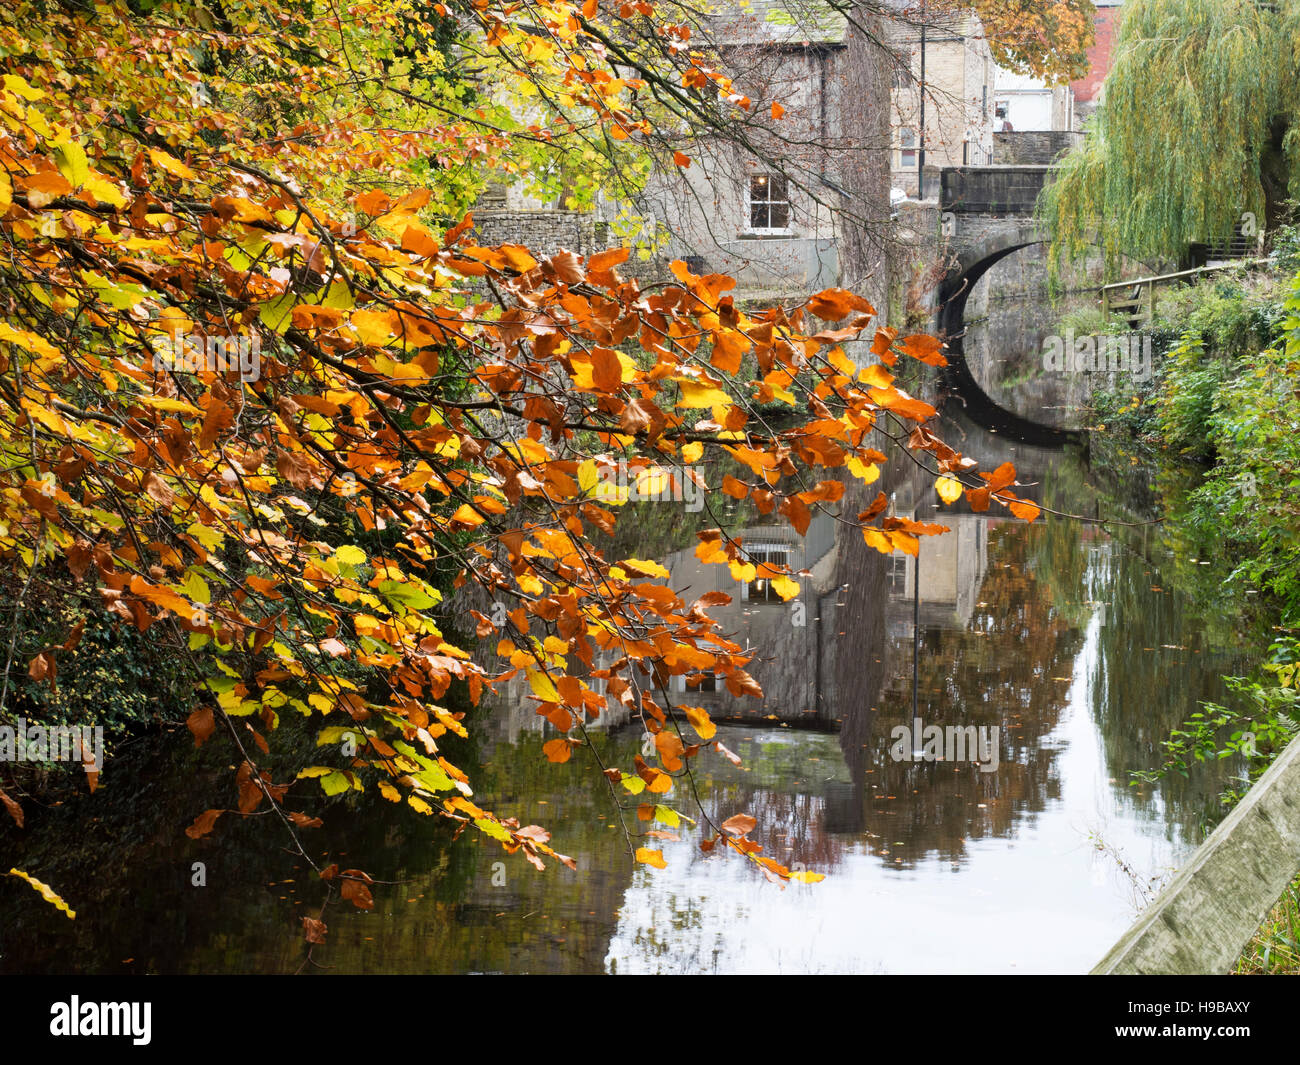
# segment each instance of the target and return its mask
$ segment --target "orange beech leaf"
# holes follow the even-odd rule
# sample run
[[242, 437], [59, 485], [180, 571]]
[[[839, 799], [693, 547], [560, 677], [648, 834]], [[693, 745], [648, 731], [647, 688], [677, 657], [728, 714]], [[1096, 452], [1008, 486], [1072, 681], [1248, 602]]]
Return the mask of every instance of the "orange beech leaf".
[[1028, 500], [1015, 499], [1008, 503], [1008, 509], [1018, 518], [1027, 522], [1032, 522], [1038, 518], [1042, 512], [1038, 505]]
[[196, 747], [201, 747], [204, 742], [211, 737], [215, 729], [213, 710], [212, 706], [201, 706], [190, 714], [186, 719], [186, 723], [194, 737]]
[[830, 321], [838, 321], [854, 311], [860, 311], [874, 316], [876, 310], [870, 302], [848, 290], [833, 288], [823, 291], [809, 298], [807, 305], [809, 310], [818, 317]]
[[192, 839], [198, 839], [211, 832], [215, 826], [216, 821], [224, 811], [219, 809], [209, 809], [197, 817], [191, 826], [187, 828], [185, 834]]
[[724, 821], [720, 826], [724, 831], [736, 836], [745, 836], [757, 827], [757, 820], [752, 816], [745, 814], [736, 814]]
[[550, 762], [559, 763], [567, 762], [572, 754], [574, 743], [566, 738], [557, 738], [543, 744], [543, 753]]
[[904, 353], [922, 362], [932, 366], [941, 367], [948, 365], [946, 357], [942, 354], [943, 342], [936, 337], [925, 335], [912, 335], [904, 338], [901, 342], [901, 346]]

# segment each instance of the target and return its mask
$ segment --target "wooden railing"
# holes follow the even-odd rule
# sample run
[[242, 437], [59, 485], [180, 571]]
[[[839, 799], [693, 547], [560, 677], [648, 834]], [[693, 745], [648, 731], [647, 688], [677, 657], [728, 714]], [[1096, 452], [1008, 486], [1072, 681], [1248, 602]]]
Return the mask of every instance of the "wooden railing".
[[1171, 974], [1228, 974], [1245, 946], [1300, 867], [1300, 740], [1294, 740], [1190, 858], [1092, 971], [1098, 975]]
[[1099, 289], [1103, 313], [1108, 320], [1113, 313], [1127, 318], [1130, 328], [1137, 329], [1144, 321], [1149, 322], [1154, 319], [1157, 305], [1156, 290], [1158, 286], [1181, 282], [1212, 273], [1240, 266], [1243, 262], [1248, 266], [1260, 265], [1269, 261], [1265, 259], [1251, 259], [1197, 268], [1114, 283], [1103, 286]]

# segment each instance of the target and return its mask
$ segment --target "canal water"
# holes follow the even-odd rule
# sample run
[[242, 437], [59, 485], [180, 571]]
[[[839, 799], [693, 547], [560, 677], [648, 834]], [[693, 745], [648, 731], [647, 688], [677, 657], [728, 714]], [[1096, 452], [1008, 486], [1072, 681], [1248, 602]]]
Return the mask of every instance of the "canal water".
[[[667, 868], [632, 864], [610, 794], [582, 753], [563, 766], [547, 763], [540, 745], [553, 734], [514, 686], [476, 717], [479, 741], [452, 754], [473, 776], [478, 803], [503, 815], [546, 826], [580, 871], [553, 864], [542, 873], [470, 831], [453, 843], [447, 822], [363, 797], [323, 807], [324, 826], [304, 834], [319, 859], [366, 870], [379, 882], [370, 912], [335, 902], [323, 913], [329, 936], [305, 964], [301, 917], [318, 915], [324, 891], [266, 818], [223, 818], [212, 836], [191, 842], [182, 831], [204, 807], [232, 805], [230, 774], [216, 740], [197, 753], [184, 730], [123, 745], [106, 768], [98, 794], [29, 813], [29, 831], [0, 834], [0, 863], [17, 865], [55, 886], [78, 913], [70, 923], [15, 880], [0, 895], [0, 972], [214, 972], [1003, 973], [1084, 972], [1099, 959], [1219, 815], [1217, 796], [1239, 768], [1227, 762], [1137, 786], [1132, 773], [1159, 765], [1162, 740], [1204, 700], [1225, 698], [1221, 675], [1241, 670], [1224, 619], [1202, 617], [1178, 592], [1158, 525], [1114, 530], [1049, 515], [1032, 524], [938, 505], [928, 477], [886, 483], [896, 513], [945, 522], [952, 532], [924, 542], [918, 563], [873, 552], [848, 525], [819, 516], [803, 541], [756, 515], [732, 512], [751, 548], [810, 572], [795, 603], [695, 562], [694, 532], [716, 522], [680, 502], [643, 503], [614, 552], [664, 560], [679, 592], [731, 591], [735, 602], [715, 611], [727, 632], [752, 648], [765, 699], [737, 699], [706, 675], [679, 697], [722, 721], [717, 738], [742, 759], [740, 767], [705, 750], [695, 762], [699, 799], [715, 820], [751, 813], [766, 855], [827, 877], [815, 884], [772, 885], [736, 854], [700, 852], [698, 831], [683, 821], [678, 842], [659, 842]], [[1124, 501], [1100, 494], [1081, 455], [1018, 446], [958, 423], [944, 437], [987, 467], [1012, 459], [1033, 498], [1070, 514], [1117, 513]], [[924, 726], [976, 728], [992, 747], [937, 751], [896, 731], [913, 723], [913, 589], [920, 591], [917, 715]], [[607, 762], [628, 767], [644, 741], [638, 725], [614, 723], [594, 736]], [[856, 486], [843, 503], [854, 514], [883, 486]], [[314, 740], [304, 731], [294, 757], [305, 760]], [[650, 827], [625, 812], [632, 833]]]

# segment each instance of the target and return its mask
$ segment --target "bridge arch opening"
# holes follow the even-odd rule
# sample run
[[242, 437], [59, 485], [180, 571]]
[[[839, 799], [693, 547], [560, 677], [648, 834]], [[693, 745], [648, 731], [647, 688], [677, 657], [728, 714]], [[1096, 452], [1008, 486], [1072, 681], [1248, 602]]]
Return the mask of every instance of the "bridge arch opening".
[[1022, 442], [1041, 446], [1058, 447], [1080, 440], [1079, 431], [1058, 427], [1020, 414], [995, 400], [980, 383], [968, 361], [965, 347], [967, 303], [976, 286], [993, 267], [1015, 253], [1045, 243], [1035, 234], [1018, 232], [968, 252], [941, 284], [938, 296], [937, 325], [940, 335], [946, 339], [948, 364], [943, 375], [944, 384], [963, 404], [968, 415], [991, 430]]

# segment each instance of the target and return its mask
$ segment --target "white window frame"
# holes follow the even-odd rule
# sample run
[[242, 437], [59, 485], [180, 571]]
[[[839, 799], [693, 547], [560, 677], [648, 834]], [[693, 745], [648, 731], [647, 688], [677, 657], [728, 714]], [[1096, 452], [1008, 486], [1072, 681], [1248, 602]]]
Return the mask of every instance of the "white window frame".
[[[793, 204], [790, 198], [789, 180], [783, 175], [766, 172], [759, 172], [750, 175], [745, 187], [745, 233], [779, 236], [790, 236], [793, 232], [789, 223], [793, 215]], [[752, 225], [753, 213], [753, 205], [756, 203], [776, 204], [785, 203], [787, 210], [787, 224], [783, 227], [760, 227]], [[785, 183], [785, 199], [775, 199], [757, 200], [753, 199], [754, 182], [761, 178], [767, 178], [767, 189], [771, 188], [772, 179], [776, 178]]]
[[[917, 170], [919, 163], [919, 145], [916, 131], [909, 126], [900, 127], [899, 136], [900, 145], [899, 152], [899, 170]], [[912, 157], [910, 162], [906, 159], [909, 152]], [[911, 144], [906, 142], [910, 138]]]
[[[783, 541], [771, 541], [769, 542], [756, 542], [745, 545], [745, 561], [754, 563], [763, 562], [780, 565], [790, 566], [793, 555], [794, 544]], [[741, 582], [741, 602], [750, 602], [750, 582]], [[773, 600], [766, 598], [756, 602], [772, 602]]]

